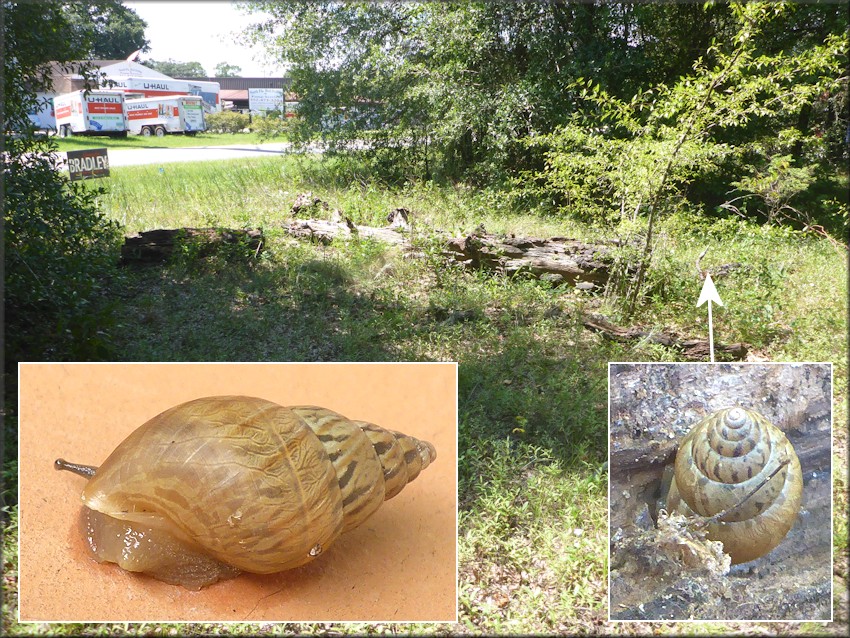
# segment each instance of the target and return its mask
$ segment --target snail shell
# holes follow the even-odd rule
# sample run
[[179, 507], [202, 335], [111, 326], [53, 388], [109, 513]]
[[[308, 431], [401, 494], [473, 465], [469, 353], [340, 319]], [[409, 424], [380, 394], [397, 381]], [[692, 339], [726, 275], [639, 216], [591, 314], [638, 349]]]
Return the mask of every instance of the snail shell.
[[[128, 436], [94, 473], [83, 491], [85, 537], [96, 560], [114, 562], [129, 570], [145, 572], [167, 582], [196, 589], [244, 571], [263, 574], [294, 568], [309, 562], [327, 550], [340, 534], [359, 525], [377, 510], [383, 501], [393, 497], [437, 457], [432, 444], [361, 421], [353, 421], [327, 409], [310, 406], [283, 407], [263, 399], [240, 396], [206, 397], [178, 405], [154, 417]], [[57, 469], [76, 469], [59, 459]]]
[[794, 524], [800, 508], [803, 484], [800, 464], [794, 449], [784, 433], [755, 411], [734, 407], [720, 410], [707, 416], [686, 435], [677, 452], [674, 475], [667, 501], [668, 510], [707, 518], [707, 538], [722, 543], [733, 564], [748, 562], [766, 554], [780, 543]]

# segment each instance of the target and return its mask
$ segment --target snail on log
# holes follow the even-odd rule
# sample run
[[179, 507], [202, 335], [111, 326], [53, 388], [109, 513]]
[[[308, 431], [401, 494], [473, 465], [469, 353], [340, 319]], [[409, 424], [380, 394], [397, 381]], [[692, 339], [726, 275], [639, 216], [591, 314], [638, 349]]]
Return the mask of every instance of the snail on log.
[[196, 590], [245, 571], [264, 575], [304, 565], [326, 551], [341, 533], [358, 526], [437, 458], [433, 444], [362, 421], [353, 421], [327, 409], [311, 406], [284, 407], [262, 399], [242, 396], [221, 396], [196, 399], [176, 406], [152, 418], [129, 435], [99, 467], [83, 466], [57, 459], [55, 467], [90, 477], [83, 491], [85, 541], [93, 557], [100, 562], [113, 562], [130, 571], [147, 573], [163, 581]]
[[740, 407], [733, 407], [717, 411], [707, 416], [686, 435], [677, 452], [673, 478], [667, 500], [667, 511], [703, 518], [709, 540], [721, 541], [733, 564], [748, 562], [767, 554], [781, 542], [793, 525], [800, 509], [803, 483], [800, 464], [794, 449], [784, 433], [757, 412]]

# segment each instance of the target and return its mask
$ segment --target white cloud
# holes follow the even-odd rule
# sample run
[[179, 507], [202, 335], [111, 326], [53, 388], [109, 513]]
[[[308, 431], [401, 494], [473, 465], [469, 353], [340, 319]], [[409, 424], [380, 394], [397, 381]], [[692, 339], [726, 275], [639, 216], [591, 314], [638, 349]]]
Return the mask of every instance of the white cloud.
[[245, 15], [230, 2], [155, 2], [126, 0], [123, 4], [137, 13], [148, 25], [145, 33], [152, 49], [141, 57], [158, 60], [172, 59], [182, 62], [199, 61], [209, 75], [213, 75], [217, 63], [224, 62], [241, 67], [240, 75], [248, 77], [278, 77], [283, 75], [283, 67], [278, 64], [270, 64], [265, 58], [263, 49], [237, 43], [237, 37], [246, 26], [261, 19], [259, 15]]

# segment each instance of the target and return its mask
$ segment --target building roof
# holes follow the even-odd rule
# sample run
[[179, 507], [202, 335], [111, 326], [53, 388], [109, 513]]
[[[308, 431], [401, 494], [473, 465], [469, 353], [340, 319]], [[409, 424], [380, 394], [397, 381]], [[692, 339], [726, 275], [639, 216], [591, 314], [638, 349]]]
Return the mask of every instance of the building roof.
[[246, 90], [250, 88], [283, 88], [288, 89], [291, 83], [291, 79], [287, 77], [262, 77], [264, 78], [250, 77], [246, 78], [240, 77], [205, 77], [201, 78], [197, 77], [191, 78], [182, 76], [174, 79], [189, 80], [196, 80], [212, 82], [217, 82], [222, 90]]

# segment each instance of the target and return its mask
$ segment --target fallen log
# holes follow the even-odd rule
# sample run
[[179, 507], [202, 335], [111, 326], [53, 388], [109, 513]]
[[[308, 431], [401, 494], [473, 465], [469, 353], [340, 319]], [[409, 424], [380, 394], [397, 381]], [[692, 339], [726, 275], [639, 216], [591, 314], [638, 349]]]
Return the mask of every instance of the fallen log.
[[463, 238], [452, 238], [447, 243], [449, 255], [472, 268], [500, 272], [511, 275], [521, 272], [527, 272], [540, 279], [547, 280], [555, 284], [567, 283], [572, 285], [585, 284], [579, 287], [587, 289], [604, 286], [608, 279], [611, 261], [610, 250], [615, 243], [589, 244], [563, 237], [542, 238], [507, 236], [498, 236], [487, 233], [475, 233]]
[[187, 228], [178, 229], [156, 229], [125, 237], [121, 250], [120, 264], [125, 265], [138, 265], [163, 263], [169, 260], [178, 246], [191, 247], [191, 254], [196, 257], [205, 257], [224, 249], [242, 248], [247, 253], [252, 250], [256, 256], [263, 247], [263, 230], [255, 229]]
[[[640, 326], [625, 328], [617, 326], [601, 315], [597, 314], [583, 315], [582, 322], [585, 327], [599, 333], [604, 337], [619, 342], [625, 342], [641, 340], [662, 345], [679, 351], [685, 360], [698, 361], [705, 361], [710, 357], [709, 342], [703, 339], [682, 338], [674, 333], [662, 330], [650, 329]], [[724, 344], [715, 342], [714, 347], [716, 359], [724, 361], [743, 360], [749, 351], [745, 343]]]
[[332, 221], [311, 219], [307, 220], [292, 220], [284, 225], [284, 230], [294, 237], [329, 245], [336, 237], [349, 238], [361, 237], [376, 239], [394, 245], [404, 245], [409, 243], [409, 239], [401, 232], [395, 228], [386, 227], [382, 228], [354, 225], [346, 217], [344, 221]]
[[[446, 238], [444, 254], [451, 259], [472, 269], [480, 269], [510, 275], [523, 272], [558, 285], [564, 283], [590, 289], [604, 286], [609, 276], [610, 250], [615, 243], [589, 244], [572, 239], [557, 237], [546, 239], [529, 237], [503, 236], [482, 232], [463, 237]], [[284, 224], [284, 231], [295, 237], [327, 244], [338, 238], [371, 238], [395, 245], [410, 246], [410, 235], [395, 217], [394, 226], [380, 228], [353, 224], [347, 217], [337, 221], [315, 220], [292, 220]]]

